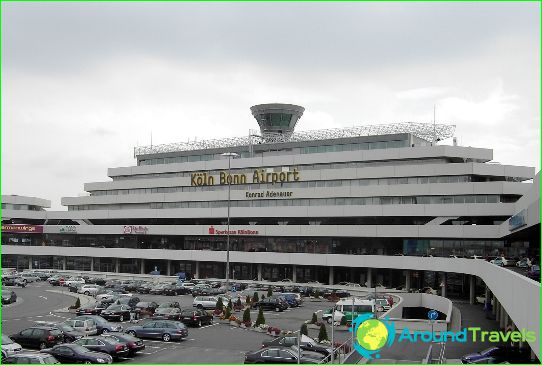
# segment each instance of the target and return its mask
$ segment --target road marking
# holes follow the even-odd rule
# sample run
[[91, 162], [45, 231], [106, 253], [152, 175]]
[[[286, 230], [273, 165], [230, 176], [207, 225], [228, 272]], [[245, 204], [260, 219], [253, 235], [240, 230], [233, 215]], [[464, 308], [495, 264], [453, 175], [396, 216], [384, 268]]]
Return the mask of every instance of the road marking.
[[47, 300], [47, 297], [43, 296], [38, 296], [41, 298], [45, 300]]
[[202, 329], [212, 327], [217, 325], [220, 323], [215, 323], [205, 326], [200, 327], [197, 329]]

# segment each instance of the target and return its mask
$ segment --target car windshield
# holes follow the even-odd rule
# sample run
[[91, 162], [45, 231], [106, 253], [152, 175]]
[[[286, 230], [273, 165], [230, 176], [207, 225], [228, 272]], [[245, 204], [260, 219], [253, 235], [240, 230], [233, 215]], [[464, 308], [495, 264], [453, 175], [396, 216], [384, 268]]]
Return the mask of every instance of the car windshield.
[[10, 344], [14, 343], [7, 335], [3, 334], [2, 335], [1, 344], [4, 345]]
[[148, 302], [140, 302], [136, 304], [136, 307], [139, 308], [143, 308], [148, 307], [150, 303]]
[[174, 306], [174, 304], [172, 303], [163, 303], [161, 304], [160, 304], [158, 308], [169, 308]]
[[56, 327], [64, 331], [75, 331], [75, 329], [71, 326], [67, 324], [60, 323], [56, 325]]
[[157, 313], [169, 313], [173, 312], [173, 308], [159, 308], [154, 312]]
[[480, 352], [480, 354], [484, 356], [486, 355], [496, 353], [494, 352], [498, 350], [498, 348], [496, 347], [491, 347], [493, 348], [489, 348]]
[[80, 354], [86, 353], [90, 351], [89, 349], [80, 345], [73, 345], [69, 347], [77, 353]]
[[108, 311], [115, 311], [122, 310], [122, 307], [119, 305], [112, 305], [107, 308]]

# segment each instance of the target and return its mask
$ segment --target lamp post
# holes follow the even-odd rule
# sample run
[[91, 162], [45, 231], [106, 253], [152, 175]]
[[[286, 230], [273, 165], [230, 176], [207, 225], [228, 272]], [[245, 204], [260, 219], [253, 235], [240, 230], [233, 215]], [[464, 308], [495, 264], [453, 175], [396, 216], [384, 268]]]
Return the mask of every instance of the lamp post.
[[226, 247], [227, 251], [226, 262], [226, 287], [229, 293], [230, 288], [229, 281], [229, 275], [230, 253], [230, 210], [231, 202], [230, 198], [231, 190], [231, 183], [233, 179], [231, 177], [231, 157], [235, 158], [239, 156], [239, 154], [232, 152], [227, 152], [220, 155], [228, 157], [228, 175], [226, 181], [228, 185], [228, 194], [227, 217], [227, 242]]

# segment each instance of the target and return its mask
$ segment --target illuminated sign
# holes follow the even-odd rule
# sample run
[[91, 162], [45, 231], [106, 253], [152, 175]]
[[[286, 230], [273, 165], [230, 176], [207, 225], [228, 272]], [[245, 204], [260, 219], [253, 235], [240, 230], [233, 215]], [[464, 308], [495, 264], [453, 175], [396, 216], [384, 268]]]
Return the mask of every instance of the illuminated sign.
[[[255, 230], [245, 229], [239, 229], [235, 230], [230, 230], [229, 233], [231, 235], [260, 235], [259, 231]], [[227, 235], [229, 230], [225, 229], [223, 230], [215, 229], [213, 225], [208, 228], [208, 234], [211, 235]]]
[[512, 231], [516, 229], [526, 225], [525, 214], [526, 212], [527, 211], [523, 210], [518, 213], [510, 218], [509, 221], [509, 230]]
[[[299, 172], [296, 168], [292, 171], [274, 172], [267, 172], [263, 169], [253, 171], [251, 178], [251, 183], [272, 183], [270, 184], [289, 182], [294, 182], [300, 180]], [[247, 184], [248, 182], [247, 174], [228, 174], [227, 172], [221, 171], [218, 177], [218, 185], [232, 185]], [[191, 186], [204, 186], [215, 185], [215, 177], [206, 172], [191, 173]]]
[[59, 233], [77, 233], [77, 226], [73, 225], [69, 225], [67, 226], [60, 226], [59, 231]]
[[149, 229], [149, 227], [147, 226], [141, 226], [129, 225], [125, 225], [123, 228], [123, 233], [126, 234], [147, 234]]
[[2, 224], [2, 229], [1, 227], [2, 232], [11, 233], [43, 233], [43, 226], [32, 225], [24, 224]]

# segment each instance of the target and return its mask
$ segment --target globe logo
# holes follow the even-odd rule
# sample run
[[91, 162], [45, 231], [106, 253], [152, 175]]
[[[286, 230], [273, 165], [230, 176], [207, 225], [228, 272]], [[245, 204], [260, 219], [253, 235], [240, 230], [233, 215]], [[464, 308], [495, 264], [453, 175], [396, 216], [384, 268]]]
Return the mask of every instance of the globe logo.
[[394, 325], [387, 318], [381, 319], [376, 319], [372, 313], [361, 315], [353, 321], [355, 337], [354, 347], [360, 354], [368, 359], [379, 358], [380, 356], [379, 351], [386, 346], [390, 347], [393, 343], [395, 336], [395, 332]]

